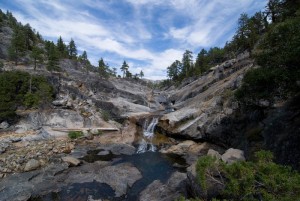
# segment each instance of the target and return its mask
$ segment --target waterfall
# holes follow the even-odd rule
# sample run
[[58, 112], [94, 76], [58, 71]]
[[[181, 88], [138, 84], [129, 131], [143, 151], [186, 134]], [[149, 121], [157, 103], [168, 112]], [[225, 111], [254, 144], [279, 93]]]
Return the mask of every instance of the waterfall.
[[143, 153], [148, 151], [152, 151], [152, 152], [156, 151], [156, 149], [155, 145], [152, 144], [152, 139], [154, 135], [154, 131], [155, 127], [156, 126], [158, 122], [158, 117], [157, 119], [156, 117], [152, 119], [149, 125], [148, 124], [148, 120], [149, 119], [145, 120], [143, 127], [143, 138], [139, 143], [139, 145], [137, 149], [137, 153]]

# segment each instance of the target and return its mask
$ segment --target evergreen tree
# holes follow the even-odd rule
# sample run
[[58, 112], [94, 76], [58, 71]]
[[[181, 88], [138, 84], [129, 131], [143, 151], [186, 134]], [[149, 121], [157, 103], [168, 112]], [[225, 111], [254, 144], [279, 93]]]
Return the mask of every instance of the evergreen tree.
[[30, 57], [31, 55], [31, 57], [34, 61], [34, 70], [36, 70], [37, 62], [41, 62], [43, 58], [42, 56], [43, 52], [43, 49], [40, 48], [36, 46], [34, 46], [32, 50]]
[[15, 65], [19, 64], [18, 63], [19, 57], [24, 55], [24, 54], [26, 50], [25, 36], [23, 31], [22, 31], [21, 27], [17, 26], [16, 27], [14, 30], [14, 33], [12, 37], [10, 49], [9, 47], [9, 55], [10, 59], [15, 61]]
[[23, 31], [25, 36], [25, 40], [26, 50], [32, 50], [32, 49], [34, 45], [37, 41], [37, 39], [34, 32], [33, 31], [30, 25], [28, 23], [23, 27]]
[[182, 63], [179, 61], [177, 60], [171, 64], [172, 65], [168, 67], [167, 70], [167, 74], [170, 79], [174, 81], [177, 81], [179, 78], [180, 70], [182, 67]]
[[201, 49], [201, 50], [197, 56], [195, 64], [195, 71], [197, 75], [201, 75], [202, 74], [207, 70], [208, 70], [208, 53], [205, 49]]
[[126, 73], [126, 78], [132, 78], [132, 73], [131, 72], [127, 70]]
[[59, 63], [59, 54], [57, 48], [53, 42], [50, 42], [49, 48], [49, 52], [47, 68], [50, 71], [58, 71], [60, 70]]
[[241, 50], [242, 51], [246, 50], [250, 48], [249, 37], [250, 33], [249, 24], [249, 18], [247, 14], [246, 13], [242, 13], [244, 14], [241, 14], [239, 19], [238, 20], [238, 28], [236, 33], [237, 39], [237, 43]]
[[193, 66], [193, 59], [192, 52], [188, 50], [187, 49], [183, 55], [182, 62], [182, 69], [181, 71], [183, 76], [184, 76], [188, 77], [192, 70]]
[[142, 70], [141, 70], [139, 74], [140, 78], [142, 79], [144, 76], [144, 74]]
[[283, 5], [282, 0], [269, 0], [269, 2], [267, 4], [265, 12], [266, 16], [273, 22], [271, 23], [275, 23], [279, 21], [280, 19], [281, 14], [283, 13], [282, 5], [282, 3]]
[[36, 37], [38, 41], [36, 42], [43, 42], [43, 39], [39, 32], [37, 32], [36, 35]]
[[98, 66], [99, 74], [100, 76], [105, 78], [109, 77], [108, 68], [109, 68], [108, 65], [105, 64], [103, 58], [101, 58], [98, 62]]
[[87, 56], [87, 52], [84, 50], [81, 56], [81, 57], [83, 61], [87, 61], [88, 60]]
[[67, 54], [67, 49], [66, 45], [65, 45], [63, 40], [61, 36], [60, 36], [58, 40], [57, 41], [57, 49], [59, 53], [60, 58], [64, 58], [66, 57], [68, 53]]
[[71, 37], [71, 40], [68, 46], [68, 51], [70, 60], [71, 59], [75, 59], [77, 56], [77, 49], [74, 41]]
[[127, 70], [128, 72], [129, 67], [125, 60], [124, 61], [121, 67], [122, 68], [120, 68], [123, 73], [123, 77], [124, 79], [125, 75], [127, 75]]
[[112, 72], [113, 76], [116, 77], [117, 77], [117, 68], [113, 67]]

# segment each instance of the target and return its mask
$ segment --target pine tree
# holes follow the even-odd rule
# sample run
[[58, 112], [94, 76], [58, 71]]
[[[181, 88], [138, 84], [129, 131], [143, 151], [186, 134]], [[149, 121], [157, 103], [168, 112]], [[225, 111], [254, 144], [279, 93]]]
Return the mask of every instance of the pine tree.
[[120, 68], [123, 73], [123, 77], [124, 79], [125, 75], [127, 75], [127, 70], [128, 72], [129, 67], [125, 60], [124, 61], [121, 67], [122, 68]]
[[144, 74], [142, 70], [141, 70], [139, 74], [140, 78], [142, 79], [144, 76]]
[[59, 63], [59, 59], [58, 52], [57, 48], [53, 42], [50, 42], [49, 50], [49, 54], [47, 68], [50, 71], [58, 71], [60, 70]]
[[22, 28], [18, 26], [14, 29], [14, 33], [12, 37], [10, 49], [9, 47], [9, 55], [10, 59], [15, 61], [15, 65], [17, 65], [20, 56], [24, 55], [24, 54], [26, 50], [25, 36], [23, 30], [21, 29]]
[[182, 63], [179, 61], [177, 60], [171, 64], [172, 65], [168, 67], [167, 70], [167, 74], [170, 79], [174, 81], [177, 81], [179, 79], [180, 69], [182, 69]]
[[115, 78], [117, 75], [117, 68], [113, 67], [112, 69], [112, 73]]
[[34, 61], [34, 70], [36, 70], [37, 62], [41, 62], [43, 58], [42, 56], [43, 52], [43, 49], [40, 48], [36, 46], [34, 46], [32, 50], [30, 57], [31, 55], [31, 57]]
[[200, 75], [204, 73], [208, 68], [208, 59], [207, 57], [208, 53], [205, 49], [201, 49], [201, 50], [197, 56], [195, 64], [195, 70], [197, 75]]
[[57, 41], [57, 49], [59, 53], [60, 58], [64, 58], [66, 57], [68, 53], [67, 54], [67, 49], [66, 45], [65, 45], [63, 40], [61, 36], [60, 36], [58, 40]]
[[25, 36], [25, 40], [26, 50], [32, 50], [32, 49], [34, 45], [37, 41], [37, 39], [34, 32], [33, 31], [30, 25], [28, 23], [23, 27], [23, 31]]
[[68, 46], [68, 51], [70, 60], [71, 59], [75, 59], [77, 56], [77, 49], [74, 41], [71, 37], [71, 40]]
[[98, 62], [99, 75], [102, 77], [106, 78], [109, 77], [108, 68], [109, 68], [108, 65], [106, 65], [102, 57]]
[[249, 18], [247, 14], [246, 13], [242, 13], [244, 14], [241, 14], [239, 19], [238, 20], [238, 28], [236, 33], [237, 39], [237, 43], [241, 50], [242, 51], [246, 50], [250, 48], [249, 36], [250, 36], [249, 22]]
[[192, 52], [188, 50], [187, 49], [183, 55], [182, 62], [182, 69], [181, 71], [183, 75], [184, 76], [188, 77], [192, 70], [193, 66], [193, 59]]

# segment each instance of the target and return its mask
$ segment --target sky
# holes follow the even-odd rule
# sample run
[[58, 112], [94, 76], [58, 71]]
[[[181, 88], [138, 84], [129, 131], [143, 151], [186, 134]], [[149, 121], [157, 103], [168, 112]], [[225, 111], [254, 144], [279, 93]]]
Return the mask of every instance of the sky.
[[226, 41], [230, 40], [236, 31], [237, 21], [241, 13], [246, 13], [250, 16], [264, 8], [268, 0], [0, 0], [0, 9], [4, 11], [9, 10], [23, 24], [28, 23], [46, 39], [56, 42], [60, 35], [67, 45], [72, 37], [80, 54], [86, 49], [90, 62], [97, 67], [98, 61], [101, 57], [111, 67], [120, 68], [124, 60], [129, 64], [129, 71], [134, 74], [143, 71], [146, 78], [154, 80], [165, 79], [167, 75], [166, 70], [175, 60], [181, 60], [184, 50], [189, 50], [193, 52], [195, 58], [202, 48], [208, 49], [212, 47], [223, 47]]

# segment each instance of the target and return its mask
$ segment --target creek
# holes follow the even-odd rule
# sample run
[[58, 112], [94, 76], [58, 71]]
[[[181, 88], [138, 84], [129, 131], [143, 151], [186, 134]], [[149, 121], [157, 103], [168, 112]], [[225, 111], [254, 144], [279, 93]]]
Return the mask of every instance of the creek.
[[118, 155], [114, 154], [110, 151], [100, 149], [88, 151], [86, 155], [81, 159], [89, 163], [93, 163], [97, 161], [107, 161], [111, 162], [113, 166], [123, 163], [130, 163], [140, 171], [142, 178], [138, 180], [130, 187], [128, 187], [126, 194], [120, 197], [116, 197], [113, 189], [108, 185], [104, 183], [95, 182], [81, 183], [77, 183], [64, 187], [58, 192], [53, 192], [46, 195], [30, 200], [41, 201], [73, 201], [105, 199], [117, 201], [122, 200], [131, 201], [138, 200], [140, 193], [150, 184], [154, 181], [157, 180], [164, 184], [175, 171], [184, 172], [186, 164], [184, 159], [177, 155], [173, 154], [163, 154], [159, 152], [159, 145], [155, 144], [156, 134], [154, 133], [155, 127], [158, 121], [158, 118], [146, 119], [141, 130], [138, 143], [136, 145], [136, 153], [129, 155], [122, 154]]

